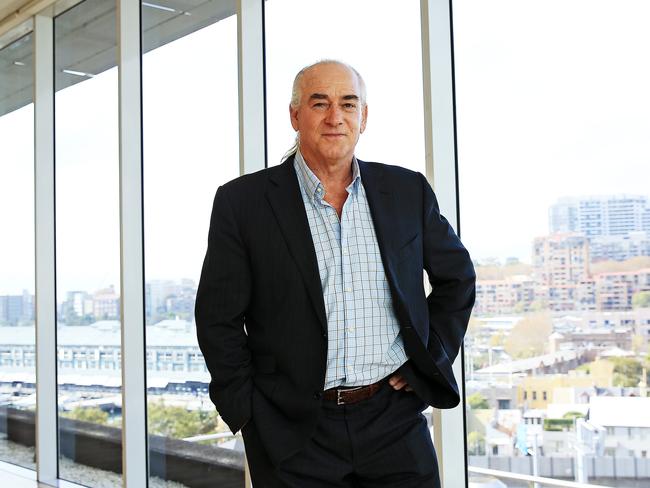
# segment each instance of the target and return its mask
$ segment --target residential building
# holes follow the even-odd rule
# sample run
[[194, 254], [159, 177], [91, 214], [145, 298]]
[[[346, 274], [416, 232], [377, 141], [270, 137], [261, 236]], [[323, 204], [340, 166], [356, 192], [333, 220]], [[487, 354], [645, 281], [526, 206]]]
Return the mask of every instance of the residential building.
[[34, 318], [34, 295], [24, 290], [21, 295], [6, 295], [0, 296], [0, 325], [24, 325], [33, 322]]
[[572, 370], [567, 374], [555, 374], [523, 377], [520, 381], [518, 392], [517, 405], [529, 409], [547, 409], [550, 403], [565, 403], [566, 397], [563, 389], [570, 388], [608, 387], [613, 385], [613, 372], [614, 366], [610, 361], [600, 360], [590, 364], [589, 373]]
[[535, 299], [535, 285], [534, 281], [531, 277], [524, 275], [518, 275], [501, 280], [478, 280], [476, 284], [476, 301], [474, 313], [478, 315], [489, 315], [504, 314], [516, 312], [518, 313], [529, 310]]
[[99, 290], [92, 295], [93, 309], [93, 315], [95, 320], [99, 320], [114, 319], [120, 317], [120, 299], [118, 294], [116, 293], [113, 284], [109, 288]]
[[647, 196], [631, 195], [603, 195], [601, 196], [592, 196], [563, 198], [549, 208], [549, 232], [556, 233], [576, 232], [584, 234], [587, 238], [606, 236], [625, 236], [632, 232], [641, 231], [650, 232], [650, 200]]
[[623, 261], [638, 256], [650, 256], [650, 199], [645, 196], [619, 195], [607, 195], [603, 196], [590, 196], [579, 198], [563, 198], [549, 208], [549, 233], [565, 233], [570, 232], [579, 233], [587, 237], [590, 243], [590, 257], [592, 261], [613, 260]]
[[631, 271], [603, 273], [595, 275], [597, 309], [605, 311], [616, 311], [631, 310], [633, 296], [637, 293], [643, 291], [650, 291], [650, 268]]
[[650, 457], [650, 417], [648, 413], [650, 409], [650, 397], [615, 397], [598, 396], [590, 398], [589, 421], [606, 429], [605, 446], [605, 455], [620, 457], [628, 456], [642, 458]]

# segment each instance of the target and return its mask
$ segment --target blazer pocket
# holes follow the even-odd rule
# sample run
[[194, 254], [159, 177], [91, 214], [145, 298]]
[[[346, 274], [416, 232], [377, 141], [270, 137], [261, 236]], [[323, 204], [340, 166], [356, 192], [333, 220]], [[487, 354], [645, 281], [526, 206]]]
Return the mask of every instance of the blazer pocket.
[[398, 246], [395, 255], [395, 263], [398, 264], [410, 257], [415, 251], [418, 247], [420, 233], [418, 232], [412, 237], [405, 241], [405, 243]]
[[270, 374], [275, 372], [276, 368], [276, 361], [274, 356], [270, 355], [259, 355], [253, 357], [253, 364], [256, 371], [260, 373]]

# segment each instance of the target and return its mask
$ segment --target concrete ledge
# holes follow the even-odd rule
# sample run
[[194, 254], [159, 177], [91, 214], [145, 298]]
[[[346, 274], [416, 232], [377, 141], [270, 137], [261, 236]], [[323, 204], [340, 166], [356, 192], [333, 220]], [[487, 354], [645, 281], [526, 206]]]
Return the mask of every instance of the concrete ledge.
[[[233, 450], [152, 435], [149, 439], [150, 474], [159, 478], [178, 482], [192, 488], [212, 488], [217, 485], [224, 488], [242, 488], [244, 484], [244, 453]], [[80, 464], [121, 474], [122, 446], [121, 429], [102, 425], [59, 417], [60, 454]], [[35, 412], [10, 408], [0, 408], [0, 433], [6, 433], [8, 440], [29, 447], [34, 446], [35, 422]]]

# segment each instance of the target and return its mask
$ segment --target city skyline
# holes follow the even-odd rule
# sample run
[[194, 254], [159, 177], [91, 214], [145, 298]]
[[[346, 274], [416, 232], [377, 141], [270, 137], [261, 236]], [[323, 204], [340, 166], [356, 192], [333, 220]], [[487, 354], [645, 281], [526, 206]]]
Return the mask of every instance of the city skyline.
[[[520, 256], [512, 256], [503, 254], [499, 256], [484, 255], [480, 256], [473, 254], [474, 261], [480, 265], [492, 265], [498, 263], [502, 265], [506, 263], [513, 258], [524, 264], [532, 264], [533, 260], [534, 246], [534, 239], [552, 234], [553, 223], [550, 217], [550, 211], [555, 207], [568, 201], [581, 201], [589, 199], [614, 199], [625, 197], [629, 197], [645, 199], [650, 206], [650, 193], [642, 194], [617, 193], [615, 194], [595, 194], [573, 195], [563, 195], [557, 198], [557, 200], [550, 204], [545, 215], [547, 226], [546, 233], [529, 237], [529, 252], [527, 258], [522, 259]], [[119, 279], [115, 282], [99, 282], [95, 281], [96, 286], [89, 288], [85, 288], [82, 286], [72, 287], [68, 289], [57, 288], [57, 303], [62, 303], [66, 294], [75, 291], [84, 291], [91, 292], [111, 287], [112, 285], [119, 292], [120, 283]], [[190, 277], [186, 274], [179, 274], [176, 276], [159, 276], [145, 279], [145, 284], [160, 281], [167, 281], [180, 282], [184, 280], [189, 280], [194, 282], [198, 282], [199, 268], [195, 278]], [[0, 295], [15, 295], [23, 293], [25, 290], [31, 294], [34, 290], [26, 287], [10, 289], [6, 284], [6, 279], [0, 286]], [[647, 236], [650, 238], [650, 231]]]

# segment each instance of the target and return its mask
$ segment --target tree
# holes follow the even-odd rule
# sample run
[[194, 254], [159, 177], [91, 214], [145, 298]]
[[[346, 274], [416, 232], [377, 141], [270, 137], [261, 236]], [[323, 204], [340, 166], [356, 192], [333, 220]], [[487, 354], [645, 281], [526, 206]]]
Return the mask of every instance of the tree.
[[592, 274], [596, 274], [608, 272], [617, 272], [632, 271], [645, 268], [650, 266], [650, 257], [646, 256], [639, 256], [623, 261], [603, 261], [591, 264], [591, 270]]
[[586, 416], [582, 413], [577, 411], [568, 411], [563, 415], [563, 419], [570, 419], [583, 418]]
[[548, 341], [548, 337], [552, 332], [552, 324], [550, 316], [548, 312], [537, 312], [527, 316], [515, 325], [510, 334], [505, 340], [504, 347], [505, 351], [511, 356], [518, 359], [536, 356], [544, 353], [544, 347]]
[[491, 261], [482, 265], [475, 266], [476, 273], [479, 280], [498, 280], [505, 279], [512, 276], [519, 275], [531, 275], [533, 269], [531, 265], [519, 262], [503, 265], [495, 260], [491, 260]]
[[473, 455], [485, 455], [485, 437], [481, 432], [473, 431], [468, 434], [467, 438], [468, 450], [468, 454]]
[[642, 291], [634, 294], [632, 300], [633, 308], [650, 308], [650, 291]]
[[637, 387], [640, 381], [642, 372], [642, 366], [641, 362], [633, 358], [613, 358], [609, 360], [614, 363], [614, 381], [613, 379], [614, 386], [625, 387]]
[[503, 332], [497, 332], [491, 336], [489, 340], [489, 345], [492, 347], [500, 347], [504, 345], [505, 341], [505, 336]]
[[477, 392], [467, 397], [467, 402], [472, 409], [488, 409], [489, 407], [487, 400], [481, 393]]
[[109, 415], [98, 407], [92, 407], [88, 408], [82, 407], [75, 407], [74, 409], [68, 412], [63, 412], [63, 416], [71, 419], [105, 425], [108, 423]]
[[202, 411], [190, 411], [183, 407], [177, 406], [166, 406], [162, 400], [158, 402], [149, 402], [147, 415], [149, 431], [152, 434], [175, 438], [184, 438], [199, 435], [219, 432], [221, 426], [218, 415], [215, 411], [206, 412]]

